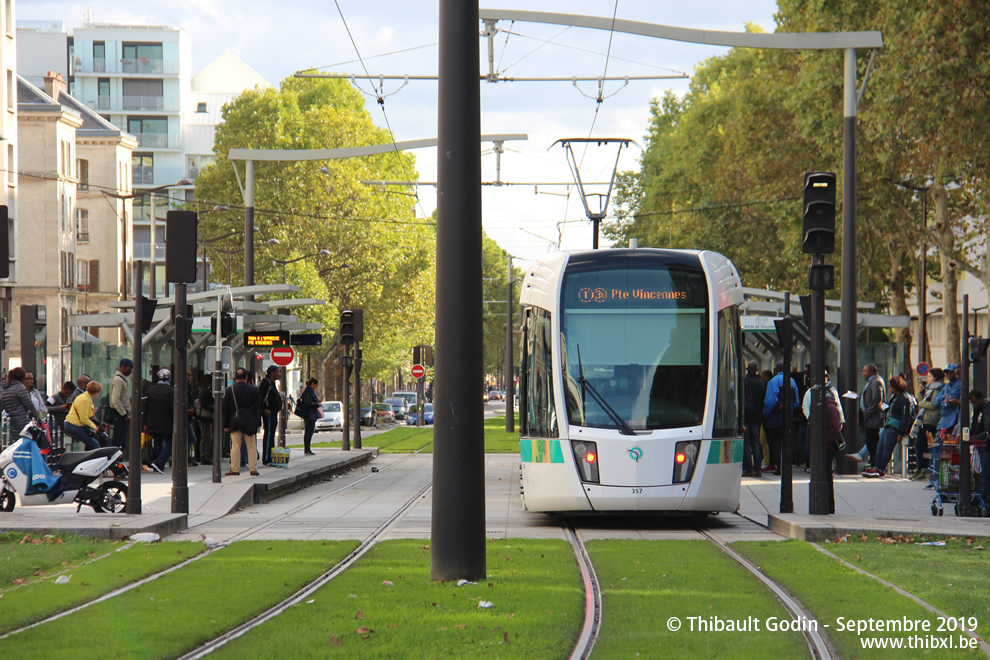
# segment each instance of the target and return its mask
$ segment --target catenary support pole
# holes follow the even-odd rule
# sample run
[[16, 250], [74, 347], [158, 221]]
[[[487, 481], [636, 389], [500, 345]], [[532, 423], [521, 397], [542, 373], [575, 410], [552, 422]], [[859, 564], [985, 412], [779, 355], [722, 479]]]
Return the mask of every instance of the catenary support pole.
[[793, 405], [791, 383], [791, 358], [793, 347], [793, 321], [790, 315], [790, 292], [786, 291], [784, 297], [784, 320], [788, 327], [787, 335], [791, 338], [786, 345], [782, 345], [782, 360], [783, 364], [782, 383], [778, 394], [782, 412], [783, 421], [781, 431], [780, 465], [777, 466], [781, 476], [780, 487], [780, 513], [793, 513], [793, 490], [792, 471], [793, 444], [792, 409]]
[[[857, 180], [856, 175], [857, 147], [856, 48], [844, 49], [844, 113], [843, 146], [844, 157], [843, 172], [842, 225], [840, 358], [839, 389], [844, 415], [843, 437], [849, 452], [858, 449], [858, 399], [843, 396], [848, 392], [858, 392], [857, 347], [858, 330], [857, 321], [857, 305], [858, 295], [856, 238], [857, 211], [856, 206]], [[855, 465], [848, 461], [840, 461], [839, 470], [845, 474], [855, 474]]]
[[969, 393], [970, 389], [970, 373], [971, 364], [969, 350], [969, 339], [971, 335], [969, 324], [969, 294], [963, 294], [963, 317], [962, 321], [963, 329], [961, 341], [961, 367], [959, 375], [961, 383], [961, 391], [959, 397], [959, 423], [960, 433], [959, 456], [959, 497], [957, 515], [965, 517], [970, 515], [970, 500], [972, 496], [972, 470], [969, 439], [970, 413]]
[[481, 171], [478, 144], [480, 136], [480, 99], [478, 31], [479, 12], [476, 0], [441, 0], [439, 4], [438, 192], [437, 227], [435, 410], [431, 560], [432, 580], [484, 579], [486, 575], [483, 404], [477, 392], [483, 380], [482, 329], [482, 274]]
[[[255, 182], [255, 163], [252, 159], [245, 162], [245, 182], [244, 195], [245, 209], [244, 286], [249, 287], [254, 285], [254, 256]], [[246, 296], [245, 300], [253, 300], [253, 296]]]

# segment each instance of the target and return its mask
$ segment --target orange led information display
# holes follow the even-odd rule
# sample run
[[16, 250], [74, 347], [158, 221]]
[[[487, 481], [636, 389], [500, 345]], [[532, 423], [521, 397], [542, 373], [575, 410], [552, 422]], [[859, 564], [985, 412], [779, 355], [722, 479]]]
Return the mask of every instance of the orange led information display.
[[290, 333], [287, 331], [277, 331], [275, 332], [258, 332], [244, 333], [246, 347], [286, 347], [290, 345]]
[[578, 290], [578, 300], [583, 303], [601, 303], [618, 300], [685, 300], [689, 297], [686, 291], [663, 291], [640, 288], [625, 289], [598, 287], [586, 287]]

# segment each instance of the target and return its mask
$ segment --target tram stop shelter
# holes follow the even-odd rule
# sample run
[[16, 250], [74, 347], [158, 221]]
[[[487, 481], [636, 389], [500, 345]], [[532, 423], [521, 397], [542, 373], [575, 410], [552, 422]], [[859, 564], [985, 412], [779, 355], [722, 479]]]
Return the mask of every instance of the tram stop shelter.
[[[258, 349], [246, 347], [243, 332], [262, 332], [285, 331], [296, 333], [322, 331], [322, 324], [300, 322], [297, 316], [289, 312], [294, 308], [325, 304], [324, 300], [313, 298], [290, 298], [286, 296], [300, 292], [300, 287], [290, 284], [268, 284], [229, 288], [234, 316], [238, 318], [238, 329], [243, 331], [224, 341], [224, 345], [232, 348], [234, 364], [243, 364], [246, 357]], [[210, 319], [218, 309], [218, 297], [227, 295], [227, 288], [187, 294], [187, 304], [193, 308], [193, 330], [191, 343], [188, 347], [188, 365], [195, 370], [198, 365], [199, 371], [212, 371], [212, 365], [206, 365], [206, 348], [216, 344], [216, 337], [210, 330]], [[162, 349], [174, 350], [175, 327], [171, 320], [175, 297], [156, 298], [157, 305], [150, 328], [141, 339], [143, 347], [151, 353], [147, 365], [168, 364], [172, 358], [162, 359]], [[135, 333], [135, 300], [110, 303], [110, 308], [118, 311], [100, 314], [75, 314], [68, 317], [69, 326], [83, 328], [119, 328], [132, 346]], [[251, 298], [281, 294], [287, 297], [266, 301], [259, 301]]]
[[[743, 287], [744, 301], [740, 308], [741, 322], [744, 340], [744, 357], [745, 361], [754, 360], [764, 369], [769, 368], [782, 359], [783, 354], [775, 329], [774, 321], [785, 316], [785, 294], [780, 292]], [[786, 311], [793, 317], [794, 346], [791, 363], [800, 371], [810, 362], [811, 346], [811, 334], [808, 321], [804, 314], [799, 296], [791, 294], [789, 307]], [[857, 328], [907, 328], [910, 323], [910, 316], [881, 314], [876, 312], [876, 303], [858, 302], [856, 309]], [[841, 323], [841, 301], [825, 299], [825, 338], [827, 345], [828, 364], [837, 365], [840, 345], [839, 330]], [[895, 349], [890, 355], [866, 359], [865, 362], [874, 362], [887, 368], [885, 372], [900, 372], [904, 368], [906, 354], [899, 360]], [[861, 365], [865, 360], [857, 360]]]

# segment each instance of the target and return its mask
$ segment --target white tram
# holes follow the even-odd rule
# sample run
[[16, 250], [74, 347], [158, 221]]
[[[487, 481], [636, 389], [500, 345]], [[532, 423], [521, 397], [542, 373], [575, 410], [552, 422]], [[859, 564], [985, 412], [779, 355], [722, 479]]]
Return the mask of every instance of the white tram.
[[522, 367], [519, 385], [521, 438], [522, 494], [525, 507], [531, 511], [578, 512], [610, 511], [697, 512], [736, 511], [739, 500], [742, 453], [743, 374], [738, 309], [743, 300], [740, 280], [731, 261], [714, 252], [649, 249], [613, 249], [554, 253], [527, 271], [522, 290]]

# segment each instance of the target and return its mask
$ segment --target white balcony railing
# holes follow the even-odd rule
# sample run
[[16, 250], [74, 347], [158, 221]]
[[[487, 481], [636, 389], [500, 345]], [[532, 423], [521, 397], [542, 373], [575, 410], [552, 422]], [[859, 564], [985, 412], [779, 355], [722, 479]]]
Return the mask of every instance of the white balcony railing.
[[137, 133], [136, 136], [139, 142], [139, 146], [146, 149], [165, 148], [178, 148], [179, 144], [179, 139], [168, 134], [152, 133]]

